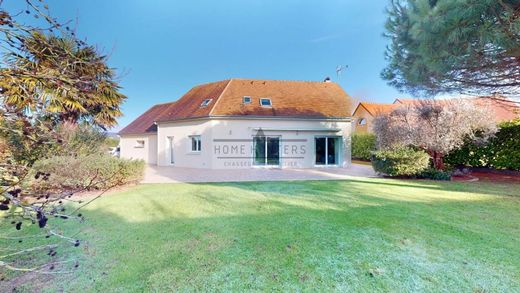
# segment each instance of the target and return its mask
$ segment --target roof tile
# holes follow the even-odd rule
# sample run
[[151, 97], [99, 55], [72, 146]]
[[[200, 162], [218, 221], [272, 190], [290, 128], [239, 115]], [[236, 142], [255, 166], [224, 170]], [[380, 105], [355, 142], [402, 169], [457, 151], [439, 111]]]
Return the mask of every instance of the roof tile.
[[[191, 89], [176, 102], [154, 106], [122, 130], [119, 134], [131, 134], [155, 132], [157, 127], [153, 123], [214, 116], [265, 116], [288, 117], [317, 118], [345, 118], [351, 115], [350, 98], [337, 83], [329, 82], [314, 82], [240, 79], [231, 79], [199, 85]], [[260, 106], [260, 98], [270, 98], [272, 102], [272, 107]], [[213, 99], [207, 107], [201, 107], [201, 103], [206, 99]], [[243, 96], [251, 96], [251, 103], [243, 104]]]

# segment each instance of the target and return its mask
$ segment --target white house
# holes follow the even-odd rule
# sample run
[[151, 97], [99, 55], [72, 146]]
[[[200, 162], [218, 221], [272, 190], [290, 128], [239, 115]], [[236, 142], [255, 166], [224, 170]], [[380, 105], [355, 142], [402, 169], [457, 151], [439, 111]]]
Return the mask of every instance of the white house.
[[177, 101], [154, 106], [120, 131], [121, 156], [125, 158], [143, 159], [148, 163], [163, 166], [222, 169], [231, 168], [273, 167], [290, 168], [331, 167], [345, 167], [351, 163], [350, 143], [351, 131], [351, 99], [338, 84], [329, 81], [319, 82], [231, 79], [201, 85], [194, 87]]

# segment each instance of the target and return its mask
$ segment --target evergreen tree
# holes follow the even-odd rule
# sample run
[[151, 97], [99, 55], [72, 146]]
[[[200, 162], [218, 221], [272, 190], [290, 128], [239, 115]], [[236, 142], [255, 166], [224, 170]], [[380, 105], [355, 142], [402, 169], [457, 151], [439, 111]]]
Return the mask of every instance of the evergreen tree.
[[382, 77], [399, 90], [417, 95], [429, 96], [441, 93], [449, 93], [453, 92], [482, 95], [487, 94], [500, 94], [511, 95], [520, 93], [520, 0], [392, 0], [388, 13], [386, 25], [386, 36], [391, 39], [391, 44], [387, 47], [386, 56], [389, 63], [382, 73]]

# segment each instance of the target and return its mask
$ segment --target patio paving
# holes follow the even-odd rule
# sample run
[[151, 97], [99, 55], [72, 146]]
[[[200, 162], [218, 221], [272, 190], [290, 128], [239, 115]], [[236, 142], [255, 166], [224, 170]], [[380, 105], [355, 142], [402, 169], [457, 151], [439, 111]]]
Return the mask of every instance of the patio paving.
[[337, 180], [348, 179], [354, 177], [377, 177], [371, 166], [354, 164], [346, 168], [320, 168], [298, 169], [266, 169], [262, 168], [240, 169], [223, 169], [219, 170], [160, 166], [147, 166], [142, 183], [184, 183], [207, 182], [232, 182], [255, 181], [275, 181], [298, 180]]

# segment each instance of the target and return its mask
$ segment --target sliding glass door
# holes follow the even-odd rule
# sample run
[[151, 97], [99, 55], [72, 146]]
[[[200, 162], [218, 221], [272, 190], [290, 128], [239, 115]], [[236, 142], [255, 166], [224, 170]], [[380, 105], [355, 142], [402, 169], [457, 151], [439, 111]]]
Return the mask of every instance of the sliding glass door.
[[338, 165], [339, 160], [339, 156], [341, 145], [341, 141], [340, 137], [315, 137], [315, 165]]
[[280, 137], [269, 137], [261, 136], [253, 138], [254, 146], [254, 156], [253, 161], [254, 165], [259, 166], [280, 166]]

